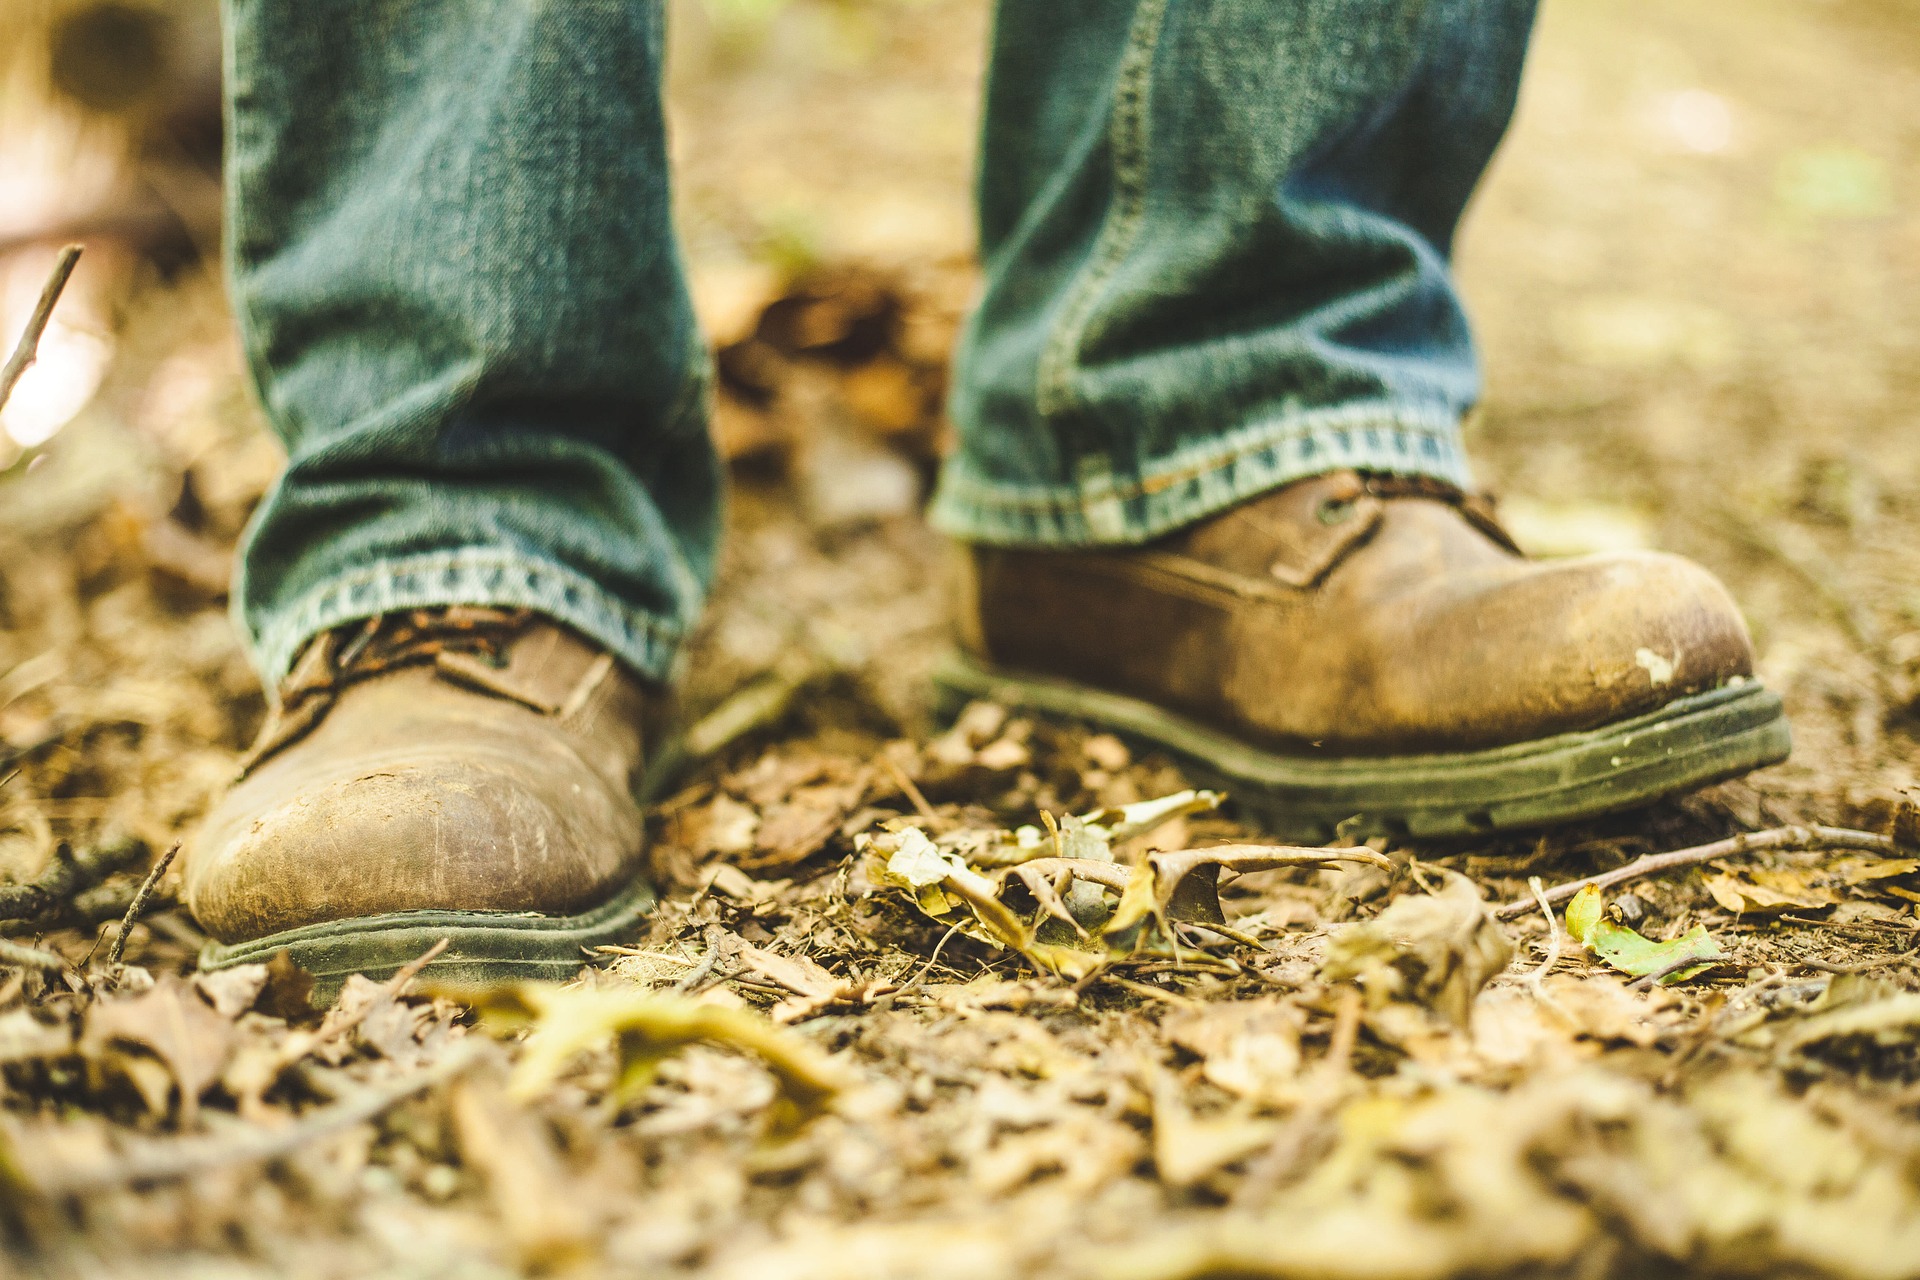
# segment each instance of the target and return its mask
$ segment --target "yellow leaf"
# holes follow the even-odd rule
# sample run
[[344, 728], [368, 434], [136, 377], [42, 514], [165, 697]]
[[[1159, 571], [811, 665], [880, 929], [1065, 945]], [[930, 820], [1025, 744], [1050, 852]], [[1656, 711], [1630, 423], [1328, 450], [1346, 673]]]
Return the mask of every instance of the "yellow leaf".
[[510, 1084], [510, 1095], [523, 1101], [546, 1090], [579, 1053], [612, 1044], [618, 1056], [613, 1096], [624, 1103], [646, 1086], [659, 1062], [691, 1044], [707, 1044], [731, 1047], [761, 1059], [780, 1085], [782, 1110], [775, 1118], [776, 1128], [800, 1122], [820, 1112], [848, 1083], [840, 1067], [804, 1040], [755, 1012], [638, 990], [576, 988], [529, 981], [483, 993], [477, 1006], [487, 1028], [504, 1032], [530, 1026], [532, 1031]]

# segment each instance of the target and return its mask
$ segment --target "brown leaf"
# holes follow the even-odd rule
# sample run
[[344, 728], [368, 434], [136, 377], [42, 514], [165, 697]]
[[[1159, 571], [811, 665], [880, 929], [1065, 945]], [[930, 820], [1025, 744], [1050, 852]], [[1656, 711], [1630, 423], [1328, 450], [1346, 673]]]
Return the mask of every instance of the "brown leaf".
[[1574, 1032], [1592, 1040], [1623, 1042], [1646, 1048], [1656, 1044], [1663, 1029], [1659, 1015], [1677, 1001], [1670, 989], [1656, 985], [1644, 991], [1633, 991], [1624, 980], [1602, 973], [1586, 978], [1558, 974], [1546, 979], [1545, 987], [1556, 1007], [1572, 1020]]
[[291, 1022], [305, 1021], [317, 1015], [312, 1003], [313, 977], [292, 960], [287, 950], [283, 948], [274, 952], [266, 963], [268, 974], [267, 981], [252, 1006], [257, 1012]]
[[1202, 1118], [1189, 1111], [1181, 1100], [1176, 1082], [1163, 1071], [1157, 1074], [1152, 1092], [1153, 1150], [1156, 1169], [1163, 1181], [1174, 1187], [1189, 1187], [1217, 1171], [1269, 1146], [1279, 1126], [1238, 1112]]
[[1706, 878], [1706, 887], [1719, 905], [1735, 914], [1796, 909], [1817, 909], [1833, 905], [1839, 900], [1836, 895], [1809, 883], [1805, 877], [1794, 872], [1754, 868], [1737, 875], [1726, 871]]
[[1338, 929], [1331, 937], [1322, 974], [1329, 981], [1359, 983], [1376, 1009], [1391, 1001], [1419, 1005], [1456, 1027], [1466, 1027], [1475, 996], [1512, 959], [1513, 944], [1486, 906], [1476, 885], [1465, 877], [1449, 872], [1445, 887], [1435, 895], [1405, 895], [1394, 900], [1375, 920]]
[[797, 995], [812, 997], [831, 997], [840, 987], [840, 981], [816, 962], [805, 956], [784, 956], [744, 943], [738, 950], [739, 959], [756, 972]]
[[744, 868], [756, 871], [782, 869], [796, 864], [815, 854], [831, 839], [852, 809], [859, 804], [866, 791], [865, 780], [848, 783], [811, 786], [796, 790], [786, 801], [772, 806], [763, 813], [755, 835], [754, 851], [738, 860]]
[[821, 781], [845, 781], [830, 776], [840, 762], [825, 756], [801, 753], [768, 752], [745, 769], [727, 779], [724, 788], [760, 811], [783, 801], [800, 788]]
[[1825, 871], [1849, 886], [1920, 873], [1920, 859], [1883, 857], [1844, 859], [1826, 864]]
[[406, 1067], [415, 1067], [425, 1062], [429, 1056], [424, 1050], [423, 1039], [433, 1025], [430, 1009], [426, 1005], [388, 999], [371, 1008], [356, 1028], [358, 1039], [390, 1061]]
[[704, 858], [716, 855], [730, 857], [746, 854], [755, 847], [760, 815], [754, 808], [724, 793], [687, 814], [684, 835], [698, 857]]
[[82, 1049], [97, 1054], [115, 1046], [133, 1046], [152, 1055], [166, 1066], [178, 1089], [180, 1124], [187, 1128], [196, 1121], [199, 1096], [218, 1079], [236, 1043], [233, 1025], [202, 1000], [186, 982], [167, 974], [150, 990], [134, 998], [97, 1004], [88, 1014]]
[[1272, 996], [1262, 999], [1213, 1003], [1171, 1012], [1161, 1023], [1162, 1033], [1171, 1042], [1200, 1058], [1203, 1077], [1220, 1088], [1245, 1099], [1278, 1104], [1294, 1100], [1301, 1059], [1300, 1036], [1306, 1021], [1304, 1011], [1290, 1001]]
[[250, 1010], [269, 982], [271, 975], [268, 964], [259, 963], [194, 974], [192, 981], [199, 993], [216, 1012], [230, 1020]]
[[520, 1265], [533, 1270], [566, 1270], [589, 1254], [597, 1233], [578, 1186], [569, 1179], [551, 1139], [537, 1119], [512, 1102], [494, 1081], [475, 1078], [455, 1084], [450, 1109], [463, 1158], [483, 1179], [495, 1212]]

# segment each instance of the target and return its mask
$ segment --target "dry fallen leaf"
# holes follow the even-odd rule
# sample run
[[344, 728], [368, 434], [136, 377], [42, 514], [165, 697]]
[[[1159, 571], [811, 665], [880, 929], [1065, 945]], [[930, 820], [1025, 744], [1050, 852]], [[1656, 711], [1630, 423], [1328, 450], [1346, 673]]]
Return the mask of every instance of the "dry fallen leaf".
[[1251, 1101], [1282, 1104], [1296, 1100], [1301, 1059], [1300, 1039], [1307, 1015], [1295, 1002], [1281, 997], [1213, 1002], [1171, 1012], [1160, 1023], [1167, 1040], [1199, 1058], [1203, 1077], [1223, 1090]]
[[270, 981], [271, 971], [266, 963], [235, 966], [231, 968], [195, 974], [192, 982], [200, 994], [218, 1014], [231, 1019], [251, 1009]]
[[1799, 909], [1818, 909], [1834, 905], [1839, 899], [1837, 895], [1808, 882], [1805, 877], [1792, 872], [1762, 869], [1749, 869], [1739, 875], [1726, 871], [1706, 877], [1705, 884], [1710, 894], [1721, 907], [1736, 914]]
[[1156, 1170], [1163, 1181], [1173, 1187], [1188, 1188], [1215, 1172], [1268, 1147], [1279, 1127], [1275, 1122], [1254, 1117], [1241, 1110], [1203, 1117], [1193, 1114], [1183, 1103], [1177, 1083], [1163, 1073], [1157, 1076], [1152, 1089], [1153, 1151]]
[[520, 1265], [534, 1271], [563, 1271], [584, 1259], [590, 1252], [597, 1232], [580, 1188], [572, 1185], [550, 1138], [537, 1119], [524, 1111], [490, 1079], [478, 1077], [456, 1082], [451, 1096], [451, 1114], [462, 1157], [483, 1178], [491, 1201]]
[[232, 1024], [199, 996], [190, 984], [166, 974], [149, 990], [133, 998], [101, 1002], [89, 1010], [81, 1049], [88, 1054], [108, 1054], [131, 1047], [153, 1056], [165, 1067], [177, 1089], [180, 1126], [188, 1129], [197, 1121], [199, 1096], [219, 1079], [237, 1039]]
[[646, 1087], [661, 1061], [692, 1044], [721, 1045], [754, 1055], [773, 1073], [780, 1087], [782, 1104], [773, 1118], [775, 1129], [788, 1128], [821, 1112], [849, 1083], [843, 1069], [803, 1039], [779, 1028], [758, 1013], [680, 997], [619, 988], [577, 988], [529, 982], [489, 990], [476, 1001], [485, 1025], [496, 1031], [531, 1030], [510, 1086], [510, 1096], [526, 1100], [546, 1090], [578, 1053], [612, 1044], [617, 1058], [613, 1097], [624, 1105]]
[[[1079, 981], [1114, 962], [1141, 954], [1172, 955], [1184, 945], [1172, 932], [1175, 922], [1200, 924], [1233, 938], [1218, 897], [1220, 872], [1239, 874], [1290, 867], [1320, 867], [1352, 862], [1386, 865], [1388, 860], [1368, 848], [1304, 848], [1275, 845], [1230, 845], [1149, 853], [1133, 867], [1113, 860], [1112, 845], [1144, 835], [1166, 822], [1218, 806], [1223, 797], [1213, 792], [1185, 791], [1156, 800], [1049, 821], [1051, 840], [1034, 828], [946, 832], [937, 842], [918, 826], [904, 824], [856, 838], [856, 847], [867, 854], [870, 879], [905, 890], [919, 909], [935, 921], [1002, 948], [1019, 952], [1040, 970]], [[1035, 903], [1031, 910], [1003, 900], [1010, 887], [1018, 887]]]
[[1439, 894], [1407, 894], [1395, 899], [1375, 920], [1341, 927], [1332, 934], [1322, 975], [1329, 981], [1359, 983], [1376, 1010], [1393, 1001], [1427, 1008], [1452, 1026], [1466, 1028], [1476, 994], [1512, 959], [1513, 943], [1483, 901], [1479, 888], [1464, 876], [1449, 873]]

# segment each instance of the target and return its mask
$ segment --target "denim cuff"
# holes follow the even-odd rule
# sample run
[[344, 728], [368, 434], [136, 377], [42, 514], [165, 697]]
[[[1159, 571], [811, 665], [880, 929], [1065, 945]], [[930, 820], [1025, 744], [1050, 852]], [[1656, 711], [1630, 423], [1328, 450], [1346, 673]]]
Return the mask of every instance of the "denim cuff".
[[928, 518], [939, 531], [965, 541], [999, 545], [1072, 546], [1140, 543], [1200, 520], [1257, 495], [1305, 477], [1345, 468], [1428, 477], [1470, 489], [1472, 481], [1454, 414], [1383, 402], [1363, 402], [1305, 411], [1281, 421], [1255, 424], [1212, 437], [1142, 464], [1136, 475], [1118, 475], [1107, 458], [1096, 455], [1082, 457], [1074, 485], [1051, 487], [1002, 482], [983, 476], [963, 451], [946, 463]]
[[518, 552], [484, 548], [468, 548], [383, 561], [325, 583], [275, 615], [271, 623], [256, 634], [237, 616], [242, 633], [249, 635], [256, 666], [271, 697], [308, 641], [326, 630], [389, 612], [460, 605], [484, 605], [529, 608], [572, 628], [609, 651], [642, 678], [662, 683], [670, 681], [684, 630], [680, 625], [627, 605], [570, 568]]

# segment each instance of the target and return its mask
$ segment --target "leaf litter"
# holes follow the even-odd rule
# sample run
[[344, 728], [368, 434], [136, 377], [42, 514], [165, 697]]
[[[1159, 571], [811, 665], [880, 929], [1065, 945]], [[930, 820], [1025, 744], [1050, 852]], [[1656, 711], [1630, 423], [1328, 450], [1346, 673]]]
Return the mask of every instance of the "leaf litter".
[[[1727, 911], [1710, 877], [1817, 887], [1834, 901], [1794, 906], [1817, 921], [1848, 904], [1902, 903], [1920, 862], [1780, 848], [1574, 897], [1559, 955], [1540, 915], [1499, 919], [1530, 861], [1515, 843], [1492, 865], [1474, 850], [1275, 846], [1236, 822], [1227, 796], [1186, 786], [1176, 766], [1108, 738], [977, 703], [939, 733], [896, 736], [856, 688], [851, 700], [747, 734], [698, 769], [653, 820], [662, 902], [644, 935], [595, 955], [577, 983], [512, 986], [477, 1000], [415, 978], [349, 982], [325, 1011], [287, 960], [193, 976], [191, 926], [163, 875], [118, 967], [85, 953], [120, 921], [47, 902], [20, 936], [63, 956], [63, 973], [17, 973], [0, 1008], [0, 1136], [10, 1248], [57, 1269], [78, 1239], [98, 1256], [231, 1264], [299, 1275], [410, 1265], [426, 1250], [483, 1274], [637, 1271], [663, 1275], [1456, 1276], [1518, 1270], [1544, 1275], [1797, 1272], [1840, 1277], [1918, 1276], [1920, 1009], [1906, 962], [1911, 913], [1850, 923], [1837, 968], [1890, 960], [1873, 973], [1837, 974], [1802, 964], [1810, 931], [1779, 911]], [[129, 902], [149, 851], [82, 889]], [[30, 758], [28, 798], [55, 776]], [[48, 831], [69, 839], [88, 863], [87, 828]], [[177, 834], [154, 823], [146, 851]]]
[[[114, 396], [134, 425], [75, 426], [8, 495], [0, 557], [0, 864], [6, 942], [57, 964], [0, 968], [0, 1225], [9, 1264], [58, 1274], [829, 1277], [1571, 1276], [1920, 1276], [1920, 982], [1914, 964], [1920, 821], [1883, 783], [1734, 784], [1656, 811], [1543, 836], [1490, 837], [1461, 846], [1274, 847], [1164, 757], [985, 702], [931, 725], [915, 699], [939, 622], [936, 553], [899, 486], [938, 455], [944, 350], [972, 282], [962, 258], [901, 268], [822, 262], [796, 250], [794, 263], [731, 293], [738, 324], [722, 325], [717, 432], [739, 483], [718, 605], [696, 644], [691, 772], [651, 820], [661, 905], [643, 934], [589, 957], [575, 983], [505, 989], [477, 1005], [430, 983], [350, 981], [323, 1011], [287, 959], [215, 975], [192, 972], [199, 941], [169, 869], [123, 930], [146, 873], [226, 781], [263, 705], [223, 612], [223, 562], [277, 461], [245, 406], [242, 374], [210, 277], [133, 299]], [[1906, 706], [1899, 680], [1781, 644], [1782, 679], [1814, 683], [1795, 713], [1824, 758], [1837, 752], [1823, 707], [1878, 696]], [[1535, 873], [1549, 892], [1604, 876], [1559, 937], [1526, 892]], [[864, 476], [856, 504], [822, 502], [835, 472]], [[117, 490], [91, 482], [107, 458], [140, 462]], [[1819, 820], [1871, 828], [1848, 845], [1821, 843]]]

